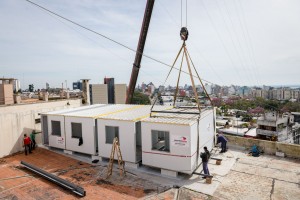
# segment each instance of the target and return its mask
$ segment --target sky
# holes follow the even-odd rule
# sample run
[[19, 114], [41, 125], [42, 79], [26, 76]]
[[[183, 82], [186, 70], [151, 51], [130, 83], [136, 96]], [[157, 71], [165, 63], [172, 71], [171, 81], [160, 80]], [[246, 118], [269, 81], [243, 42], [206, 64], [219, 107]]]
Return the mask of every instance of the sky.
[[[153, 11], [145, 47], [144, 54], [170, 65], [172, 64], [182, 44], [179, 34], [181, 26], [187, 26], [189, 35], [186, 46], [197, 70], [202, 79], [218, 85], [246, 85], [250, 86], [271, 85], [299, 85], [300, 65], [300, 0], [187, 0], [183, 0], [181, 5], [181, 0], [156, 0]], [[35, 88], [45, 88], [47, 82], [52, 87], [61, 87], [62, 83], [70, 87], [73, 82], [84, 78], [91, 79], [91, 83], [103, 83], [103, 77], [115, 77], [115, 83], [129, 83], [135, 53], [104, 38], [78, 27], [23, 0], [0, 0], [0, 77], [12, 77], [20, 80], [22, 89], [27, 89], [29, 84], [34, 84]], [[146, 4], [146, 0], [31, 0], [48, 9], [125, 45], [136, 50]], [[143, 56], [137, 84], [153, 82], [156, 86], [163, 85], [170, 68]], [[165, 85], [176, 85], [178, 70], [173, 70]], [[180, 85], [191, 84], [190, 76], [182, 74], [180, 80]], [[187, 64], [183, 61], [183, 70], [187, 71]], [[180, 65], [180, 58], [175, 65], [178, 69]], [[199, 80], [195, 80], [195, 84], [199, 84]]]

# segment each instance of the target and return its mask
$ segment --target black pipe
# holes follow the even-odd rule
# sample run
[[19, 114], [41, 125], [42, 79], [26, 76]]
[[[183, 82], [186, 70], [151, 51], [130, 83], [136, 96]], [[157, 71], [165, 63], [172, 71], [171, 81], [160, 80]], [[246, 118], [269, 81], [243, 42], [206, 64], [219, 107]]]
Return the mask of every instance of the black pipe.
[[71, 191], [72, 192], [82, 197], [83, 197], [87, 194], [86, 193], [83, 188], [72, 183], [61, 178], [43, 170], [37, 167], [23, 161], [21, 161], [21, 164], [25, 166], [26, 168], [35, 173], [60, 186]]

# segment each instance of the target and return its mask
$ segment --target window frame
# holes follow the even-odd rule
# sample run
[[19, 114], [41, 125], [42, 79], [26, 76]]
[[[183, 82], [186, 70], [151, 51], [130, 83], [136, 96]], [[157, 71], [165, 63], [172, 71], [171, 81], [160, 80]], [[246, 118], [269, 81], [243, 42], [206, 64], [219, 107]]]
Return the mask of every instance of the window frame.
[[[151, 130], [151, 150], [163, 152], [170, 152], [170, 131], [158, 130]], [[157, 136], [157, 140], [156, 144], [152, 143], [154, 142], [154, 135], [152, 134], [156, 134]], [[163, 141], [164, 145], [161, 146], [163, 147], [158, 147], [158, 143], [162, 141]], [[163, 134], [163, 139], [159, 140], [159, 135], [161, 138], [160, 134]]]
[[[120, 143], [120, 137], [119, 130], [119, 126], [105, 126], [105, 144], [113, 144], [113, 141], [116, 136], [118, 139], [119, 145]], [[109, 141], [108, 140], [107, 133], [108, 135], [107, 128], [114, 128], [114, 136], [113, 137], [111, 142]], [[115, 131], [115, 130], [117, 130], [117, 134]]]
[[[62, 133], [61, 128], [61, 121], [57, 120], [51, 120], [51, 135], [56, 136], [57, 136], [61, 137]], [[53, 127], [53, 123], [59, 123], [59, 134], [54, 134]]]
[[[75, 122], [71, 122], [71, 138], [75, 138], [76, 139], [82, 138], [82, 131], [83, 133], [82, 129], [83, 131], [82, 127], [82, 123]], [[76, 125], [78, 125], [79, 124], [81, 128], [81, 137], [73, 136], [73, 124]]]

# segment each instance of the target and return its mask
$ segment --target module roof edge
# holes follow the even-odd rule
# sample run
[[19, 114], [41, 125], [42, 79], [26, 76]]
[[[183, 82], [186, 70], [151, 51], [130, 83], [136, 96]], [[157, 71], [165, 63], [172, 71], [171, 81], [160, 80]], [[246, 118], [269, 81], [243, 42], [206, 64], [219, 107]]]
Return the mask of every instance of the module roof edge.
[[71, 113], [83, 111], [97, 108], [106, 106], [108, 104], [93, 104], [95, 105], [83, 106], [82, 106], [74, 108], [68, 108], [60, 110], [53, 111], [47, 112], [40, 113], [43, 115], [50, 115], [61, 116]]

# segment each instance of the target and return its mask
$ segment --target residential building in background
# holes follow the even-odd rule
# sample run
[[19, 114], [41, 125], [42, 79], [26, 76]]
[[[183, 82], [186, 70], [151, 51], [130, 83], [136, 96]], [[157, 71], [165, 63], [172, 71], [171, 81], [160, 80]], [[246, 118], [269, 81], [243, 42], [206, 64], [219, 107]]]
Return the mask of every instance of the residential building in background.
[[125, 104], [126, 102], [127, 92], [127, 88], [126, 84], [115, 84], [115, 93], [114, 91], [115, 97], [115, 104]]
[[257, 124], [258, 126], [256, 130], [256, 131], [258, 138], [263, 139], [270, 139], [274, 141], [277, 141], [282, 142], [287, 140], [288, 138], [288, 133], [289, 117], [280, 115], [278, 113], [274, 112], [268, 112], [270, 113], [265, 113], [262, 117], [257, 120]]
[[159, 92], [164, 92], [165, 90], [165, 86], [160, 85], [158, 89]]
[[104, 84], [92, 84], [89, 86], [90, 90], [90, 94], [91, 104], [125, 104], [126, 102], [127, 88], [126, 84], [114, 84], [114, 78], [105, 78], [104, 80]]
[[212, 94], [212, 86], [206, 83], [204, 86], [206, 91], [209, 95]]
[[107, 84], [90, 84], [90, 98], [91, 104], [108, 104], [108, 93]]
[[251, 89], [249, 87], [245, 86], [241, 87], [240, 87], [237, 93], [239, 95], [242, 97], [248, 97], [250, 95]]
[[13, 88], [14, 80], [16, 79], [10, 78], [0, 78], [0, 105], [9, 105], [14, 104], [13, 92]]

